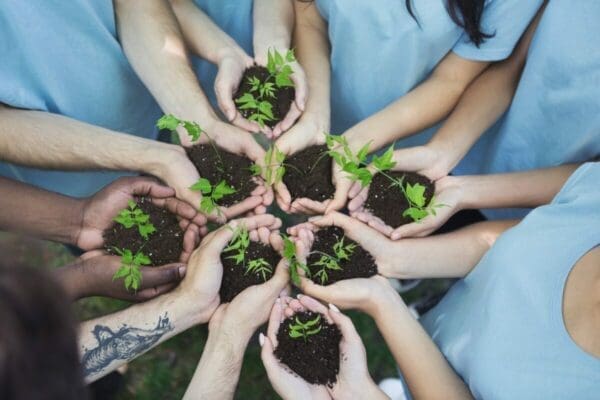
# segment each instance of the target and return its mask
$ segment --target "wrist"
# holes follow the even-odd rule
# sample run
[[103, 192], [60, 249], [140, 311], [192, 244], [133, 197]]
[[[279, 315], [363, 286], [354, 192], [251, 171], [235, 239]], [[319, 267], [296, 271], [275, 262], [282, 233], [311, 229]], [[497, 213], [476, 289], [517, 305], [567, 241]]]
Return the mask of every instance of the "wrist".
[[266, 65], [268, 60], [268, 55], [269, 51], [276, 51], [284, 57], [286, 53], [290, 48], [290, 40], [280, 39], [275, 40], [271, 40], [268, 44], [264, 45], [255, 43], [254, 47], [255, 61], [258, 65]]
[[391, 310], [396, 310], [400, 308], [406, 308], [406, 305], [398, 293], [390, 286], [390, 287], [377, 293], [370, 302], [369, 310], [365, 310], [373, 319], [377, 325], [385, 321]]
[[63, 289], [69, 300], [74, 301], [87, 296], [88, 290], [85, 283], [85, 277], [82, 270], [84, 261], [80, 262], [79, 261], [54, 270], [54, 275], [55, 279]]
[[424, 146], [435, 154], [436, 161], [432, 168], [435, 169], [440, 177], [448, 175], [454, 168], [462, 158], [464, 154], [456, 154], [456, 146], [454, 146], [450, 143], [446, 143], [444, 140], [438, 139], [435, 136]]
[[189, 162], [185, 150], [182, 146], [170, 144], [157, 143], [157, 145], [150, 148], [145, 151], [141, 160], [141, 168], [139, 168], [139, 172], [143, 172], [157, 177], [165, 181], [172, 167], [186, 161]]

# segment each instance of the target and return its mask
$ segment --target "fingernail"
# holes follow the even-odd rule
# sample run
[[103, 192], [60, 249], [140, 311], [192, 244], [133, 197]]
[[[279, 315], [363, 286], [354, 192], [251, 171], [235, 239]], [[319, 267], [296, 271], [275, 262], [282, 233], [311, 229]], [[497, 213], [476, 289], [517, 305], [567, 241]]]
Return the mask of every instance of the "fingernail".
[[179, 275], [182, 279], [184, 277], [186, 273], [186, 268], [187, 270], [186, 266], [183, 265], [178, 268]]
[[263, 333], [260, 333], [258, 338], [259, 344], [261, 347], [264, 345], [265, 339], [265, 335], [264, 337]]
[[280, 298], [279, 297], [275, 300], [275, 304], [279, 304], [280, 302]]
[[296, 298], [299, 299], [300, 299], [305, 295], [299, 294], [297, 294]]
[[334, 305], [330, 303], [329, 304], [330, 311], [331, 310], [335, 312], [340, 313], [340, 310]]

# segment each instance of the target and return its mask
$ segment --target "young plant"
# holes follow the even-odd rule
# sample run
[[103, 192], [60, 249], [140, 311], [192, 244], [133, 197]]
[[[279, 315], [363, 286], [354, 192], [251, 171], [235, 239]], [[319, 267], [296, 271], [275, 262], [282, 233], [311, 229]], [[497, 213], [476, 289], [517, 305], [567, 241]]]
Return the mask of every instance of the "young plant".
[[200, 192], [202, 195], [200, 206], [200, 210], [208, 214], [212, 213], [216, 208], [218, 211], [218, 201], [224, 197], [231, 194], [236, 193], [235, 189], [227, 184], [225, 180], [221, 180], [217, 185], [212, 185], [208, 179], [204, 178], [200, 178], [195, 184], [190, 187], [190, 190]]
[[[427, 203], [425, 196], [426, 187], [418, 182], [412, 185], [408, 182], [404, 183], [404, 177], [396, 178], [387, 173], [397, 164], [393, 159], [394, 146], [392, 145], [380, 156], [374, 155], [372, 161], [375, 170], [390, 180], [392, 186], [398, 187], [409, 204], [409, 208], [402, 213], [404, 217], [409, 216], [414, 222], [418, 222], [430, 214], [436, 215], [435, 209], [444, 206], [443, 204], [436, 204], [434, 197]], [[334, 160], [348, 175], [351, 180], [360, 182], [362, 187], [368, 186], [372, 181], [374, 175], [366, 166], [366, 160], [368, 153], [370, 142], [363, 146], [355, 155], [351, 150], [346, 139], [340, 136], [326, 135], [326, 139], [329, 150], [329, 154]]]
[[128, 203], [128, 208], [121, 210], [118, 215], [113, 220], [128, 229], [137, 226], [138, 231], [143, 238], [147, 240], [150, 234], [154, 233], [156, 229], [150, 221], [150, 216], [137, 207], [137, 202], [130, 200]]
[[182, 120], [170, 114], [168, 115], [164, 115], [157, 121], [156, 125], [158, 129], [162, 130], [166, 129], [172, 132], [172, 133], [176, 133], [176, 129], [180, 126], [183, 126], [185, 130], [186, 130], [192, 141], [198, 140], [204, 131], [196, 122], [190, 121]]
[[127, 249], [120, 250], [122, 249], [114, 248], [116, 253], [121, 256], [121, 265], [113, 276], [113, 281], [120, 278], [124, 278], [124, 285], [127, 290], [133, 289], [135, 292], [139, 289], [142, 279], [141, 266], [151, 264], [151, 259], [140, 250], [134, 255], [131, 250]]
[[328, 278], [328, 271], [339, 270], [343, 270], [339, 263], [343, 260], [349, 260], [357, 246], [355, 243], [344, 244], [345, 237], [343, 237], [334, 244], [333, 248], [334, 256], [326, 253], [318, 252], [321, 256], [319, 260], [312, 265], [323, 267], [313, 275], [319, 278], [321, 285], [327, 284]]
[[310, 278], [311, 274], [309, 269], [306, 264], [300, 262], [297, 257], [296, 251], [296, 247], [294, 241], [284, 235], [282, 237], [284, 246], [283, 251], [283, 257], [287, 260], [289, 267], [290, 277], [292, 281], [296, 286], [300, 286], [301, 282], [300, 280], [299, 269], [303, 270], [306, 276]]
[[294, 339], [303, 338], [306, 343], [308, 338], [320, 332], [322, 328], [321, 321], [321, 316], [317, 315], [315, 318], [304, 323], [300, 321], [298, 317], [295, 318], [295, 322], [293, 324], [289, 324], [289, 336]]
[[261, 258], [250, 260], [246, 260], [246, 256], [247, 250], [250, 244], [249, 232], [246, 228], [240, 227], [242, 228], [237, 228], [230, 243], [223, 251], [225, 253], [232, 252], [236, 253], [226, 258], [233, 259], [237, 265], [243, 265], [246, 274], [251, 273], [255, 273], [260, 274], [264, 281], [266, 282], [273, 271], [272, 267], [265, 259]]
[[270, 100], [276, 99], [275, 88], [294, 87], [294, 83], [290, 77], [293, 72], [293, 70], [290, 64], [296, 61], [293, 50], [288, 50], [284, 56], [275, 50], [269, 50], [268, 55], [267, 70], [269, 74], [266, 79], [262, 81], [256, 77], [249, 77], [248, 82], [250, 85], [250, 90], [234, 101], [240, 105], [240, 110], [251, 110], [248, 120], [257, 122], [262, 129], [266, 122], [275, 120]]

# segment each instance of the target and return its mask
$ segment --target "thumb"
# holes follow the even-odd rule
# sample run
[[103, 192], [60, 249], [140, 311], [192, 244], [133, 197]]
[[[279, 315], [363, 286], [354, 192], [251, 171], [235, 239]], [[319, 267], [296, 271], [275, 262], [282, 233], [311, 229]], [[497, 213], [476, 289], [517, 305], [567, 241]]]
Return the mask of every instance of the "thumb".
[[334, 323], [337, 325], [341, 332], [344, 339], [350, 341], [361, 340], [350, 318], [340, 312], [338, 308], [334, 304], [329, 303], [329, 315]]
[[336, 183], [336, 190], [333, 198], [328, 205], [325, 211], [325, 214], [342, 209], [346, 204], [351, 183], [345, 178]]
[[261, 333], [259, 335], [259, 343], [262, 347], [261, 352], [261, 357], [264, 366], [268, 375], [271, 376], [275, 373], [278, 367], [279, 362], [274, 355], [274, 348], [269, 338]]
[[372, 252], [378, 248], [382, 240], [387, 240], [387, 238], [369, 226], [364, 224], [353, 218], [338, 212], [332, 212], [321, 217], [316, 217], [311, 219], [310, 222], [319, 227], [334, 226], [342, 228], [349, 238], [359, 243], [367, 251]]
[[289, 280], [289, 270], [288, 265], [286, 260], [282, 259], [278, 264], [272, 277], [268, 281], [263, 284], [268, 290], [276, 295], [278, 295], [284, 287], [288, 284]]

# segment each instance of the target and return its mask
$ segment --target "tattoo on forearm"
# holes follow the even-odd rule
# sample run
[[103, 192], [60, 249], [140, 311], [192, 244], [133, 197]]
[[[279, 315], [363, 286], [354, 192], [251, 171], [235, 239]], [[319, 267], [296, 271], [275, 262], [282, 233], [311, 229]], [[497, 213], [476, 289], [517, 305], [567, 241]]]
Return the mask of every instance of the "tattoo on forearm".
[[110, 365], [114, 360], [127, 360], [132, 359], [149, 349], [166, 333], [174, 329], [168, 318], [167, 313], [163, 317], [159, 317], [156, 327], [149, 329], [136, 328], [124, 325], [115, 333], [109, 327], [102, 325], [96, 325], [92, 332], [98, 342], [97, 346], [91, 349], [84, 349], [82, 360], [84, 371], [86, 377], [100, 372]]

